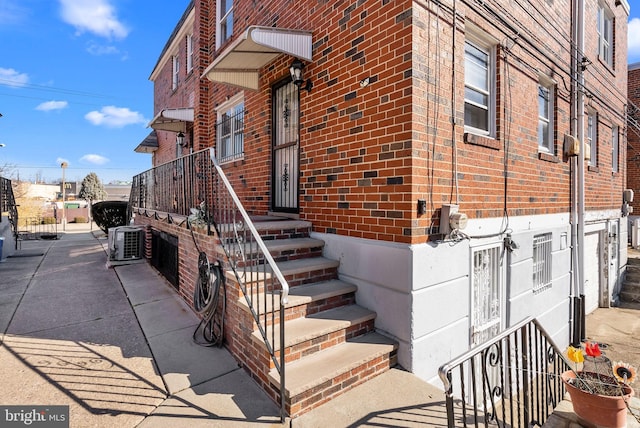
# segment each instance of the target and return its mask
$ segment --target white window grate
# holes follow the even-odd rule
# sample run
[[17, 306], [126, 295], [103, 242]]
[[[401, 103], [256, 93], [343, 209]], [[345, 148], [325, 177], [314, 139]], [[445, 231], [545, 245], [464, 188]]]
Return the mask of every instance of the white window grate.
[[534, 236], [533, 243], [533, 289], [534, 293], [540, 292], [550, 287], [552, 280], [552, 265], [551, 261], [552, 253], [552, 233], [548, 233]]
[[473, 269], [472, 282], [473, 297], [472, 344], [478, 344], [483, 343], [496, 335], [500, 331], [501, 325], [501, 280], [500, 257], [501, 249], [498, 245], [494, 247], [474, 250], [473, 255]]

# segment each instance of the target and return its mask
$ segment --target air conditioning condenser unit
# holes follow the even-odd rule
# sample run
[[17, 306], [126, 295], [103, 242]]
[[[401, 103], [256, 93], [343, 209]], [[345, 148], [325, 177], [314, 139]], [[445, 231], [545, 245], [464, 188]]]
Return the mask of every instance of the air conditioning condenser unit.
[[134, 262], [143, 261], [144, 241], [144, 232], [142, 228], [133, 226], [121, 226], [108, 229], [108, 241], [109, 261], [111, 265], [132, 263]]

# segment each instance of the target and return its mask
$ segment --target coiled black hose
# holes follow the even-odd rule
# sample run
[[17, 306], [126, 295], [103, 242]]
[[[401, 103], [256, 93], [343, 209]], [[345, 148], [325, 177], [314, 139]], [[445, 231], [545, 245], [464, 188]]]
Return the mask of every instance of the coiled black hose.
[[[194, 309], [202, 318], [193, 334], [193, 339], [195, 343], [204, 346], [222, 346], [224, 338], [224, 316], [226, 308], [226, 296], [224, 278], [220, 264], [211, 265], [205, 252], [200, 250], [198, 260], [198, 277], [195, 285], [193, 299]], [[222, 299], [220, 304], [221, 295]]]

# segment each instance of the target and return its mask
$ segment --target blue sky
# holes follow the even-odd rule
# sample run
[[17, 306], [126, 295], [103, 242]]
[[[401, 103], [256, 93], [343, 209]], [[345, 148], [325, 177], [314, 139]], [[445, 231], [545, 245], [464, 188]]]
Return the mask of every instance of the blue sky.
[[149, 0], [0, 0], [0, 114], [0, 145], [0, 166], [10, 178], [31, 179], [41, 177], [48, 181], [61, 179], [61, 161], [67, 161], [66, 179], [80, 181], [90, 172], [95, 172], [106, 183], [116, 180], [126, 180], [151, 167], [151, 155], [135, 153], [134, 149], [152, 130], [146, 126], [153, 117], [153, 84], [148, 79], [164, 45], [190, 0], [153, 1]]
[[[133, 175], [149, 168], [151, 163], [150, 155], [132, 152], [151, 130], [145, 126], [153, 117], [153, 86], [148, 78], [166, 41], [190, 0], [153, 1], [149, 0], [0, 0], [0, 114], [0, 145], [0, 167], [8, 177], [32, 180], [39, 178], [52, 182], [61, 178], [61, 162], [67, 161], [66, 179], [80, 181], [90, 172], [95, 172], [106, 183], [116, 180], [130, 180]], [[629, 63], [640, 62], [640, 0], [630, 0], [631, 12], [629, 31]]]

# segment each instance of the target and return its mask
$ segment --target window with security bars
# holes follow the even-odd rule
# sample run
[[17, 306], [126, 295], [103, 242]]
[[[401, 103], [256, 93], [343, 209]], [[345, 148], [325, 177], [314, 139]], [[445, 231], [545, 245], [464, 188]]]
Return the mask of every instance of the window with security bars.
[[231, 161], [240, 158], [244, 155], [244, 106], [243, 101], [241, 101], [229, 107], [218, 111], [218, 117], [219, 121], [216, 125], [216, 136], [217, 134], [216, 146], [217, 158], [219, 163]]
[[551, 261], [552, 253], [552, 234], [550, 233], [543, 234], [534, 236], [533, 243], [533, 292], [539, 292], [551, 286], [552, 278], [552, 265]]

